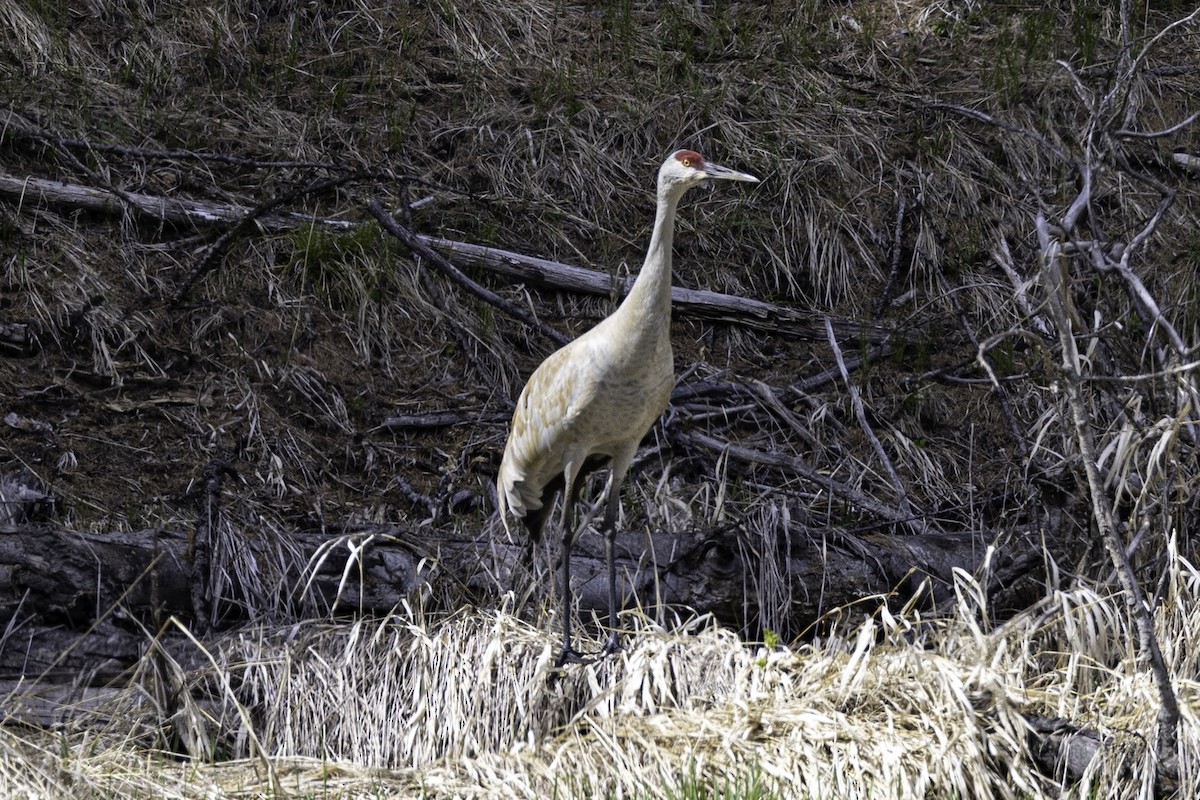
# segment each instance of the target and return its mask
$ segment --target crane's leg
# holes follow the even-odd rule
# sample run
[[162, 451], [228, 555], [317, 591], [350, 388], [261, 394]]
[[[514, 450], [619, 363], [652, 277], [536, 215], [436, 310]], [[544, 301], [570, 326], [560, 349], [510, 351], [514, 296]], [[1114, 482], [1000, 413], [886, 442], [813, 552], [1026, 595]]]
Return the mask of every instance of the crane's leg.
[[608, 573], [608, 621], [609, 633], [602, 651], [604, 655], [609, 655], [621, 649], [617, 618], [618, 597], [616, 583], [615, 546], [617, 517], [620, 509], [620, 493], [624, 478], [634, 455], [631, 451], [628, 455], [620, 455], [613, 460], [602, 530], [605, 538], [605, 548]]
[[573, 491], [564, 492], [562, 513], [560, 524], [562, 539], [559, 555], [560, 609], [562, 616], [562, 647], [556, 665], [560, 667], [567, 663], [582, 663], [585, 659], [572, 647], [571, 636], [571, 619], [573, 608], [570, 580], [570, 553], [574, 537], [571, 512], [573, 508], [575, 499]]
[[603, 654], [608, 655], [620, 650], [620, 639], [617, 624], [617, 600], [615, 554], [616, 518], [616, 510], [619, 505], [619, 500], [609, 499], [604, 520], [605, 546], [608, 575], [608, 619], [609, 633], [603, 648]]

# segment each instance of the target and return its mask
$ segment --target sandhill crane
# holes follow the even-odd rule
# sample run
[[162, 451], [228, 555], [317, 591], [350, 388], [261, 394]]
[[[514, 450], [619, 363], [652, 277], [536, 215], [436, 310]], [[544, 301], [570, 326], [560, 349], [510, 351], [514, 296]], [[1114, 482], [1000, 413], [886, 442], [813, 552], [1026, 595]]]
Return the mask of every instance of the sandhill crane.
[[759, 182], [754, 176], [709, 163], [696, 151], [680, 150], [671, 154], [658, 171], [656, 217], [644, 264], [629, 293], [616, 311], [579, 337], [549, 356], [533, 373], [518, 399], [497, 480], [499, 513], [507, 531], [507, 511], [523, 518], [533, 543], [539, 540], [558, 493], [565, 491], [560, 520], [562, 539], [558, 562], [563, 642], [558, 664], [584, 660], [571, 646], [570, 550], [576, 534], [571, 525], [571, 513], [589, 473], [611, 462], [603, 524], [608, 572], [609, 632], [603, 654], [619, 649], [614, 545], [622, 482], [643, 437], [667, 407], [675, 380], [670, 336], [672, 248], [676, 207], [684, 192], [708, 179]]

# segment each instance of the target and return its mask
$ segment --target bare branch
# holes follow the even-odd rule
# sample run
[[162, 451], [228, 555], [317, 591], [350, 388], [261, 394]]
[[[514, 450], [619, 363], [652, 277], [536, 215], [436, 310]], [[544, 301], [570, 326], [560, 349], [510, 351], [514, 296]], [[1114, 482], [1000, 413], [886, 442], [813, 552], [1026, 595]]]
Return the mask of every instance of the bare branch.
[[1080, 216], [1090, 203], [1092, 188], [1092, 177], [1093, 171], [1089, 162], [1079, 165], [1083, 185], [1063, 217], [1062, 224], [1062, 229], [1069, 234], [1073, 234], [1077, 222]]
[[295, 187], [245, 212], [235, 224], [223, 232], [207, 247], [204, 255], [193, 267], [177, 289], [168, 306], [177, 308], [194, 286], [204, 277], [218, 267], [227, 248], [233, 241], [250, 230], [258, 220], [270, 214], [282, 206], [304, 196], [325, 192], [355, 180], [359, 180], [369, 176], [363, 173], [355, 172], [333, 178], [314, 181], [304, 186]]
[[1167, 128], [1154, 131], [1143, 132], [1124, 129], [1120, 129], [1113, 132], [1113, 136], [1124, 138], [1149, 139], [1163, 138], [1174, 134], [1193, 123], [1200, 118], [1200, 110], [1191, 114], [1182, 120]]
[[1119, 263], [1123, 269], [1127, 269], [1130, 255], [1144, 244], [1154, 232], [1166, 212], [1174, 201], [1175, 195], [1174, 191], [1167, 189], [1161, 199], [1159, 204], [1151, 217], [1122, 250], [1119, 256]]
[[682, 439], [717, 453], [726, 453], [737, 461], [764, 465], [788, 471], [814, 483], [847, 502], [892, 523], [908, 527], [915, 533], [930, 533], [929, 528], [923, 520], [904, 513], [820, 472], [807, 464], [800, 458], [780, 453], [763, 451], [721, 441], [704, 433], [692, 431], [679, 431], [678, 436]]
[[[458, 263], [559, 290], [609, 296], [614, 288], [614, 277], [603, 272], [487, 246], [413, 233], [415, 239]], [[320, 217], [270, 208], [223, 204], [126, 192], [124, 198], [137, 212], [155, 220], [200, 228], [248, 222], [269, 231], [291, 230], [308, 224], [338, 231], [353, 231], [362, 223], [334, 217]], [[823, 327], [809, 313], [747, 297], [676, 286], [672, 288], [673, 307], [700, 319], [819, 341], [824, 339]], [[22, 178], [0, 172], [0, 195], [15, 197], [19, 202], [32, 201], [118, 214], [125, 208], [118, 197], [108, 190], [31, 176]], [[892, 339], [893, 331], [883, 327], [849, 322], [841, 319], [831, 321], [840, 337], [864, 340], [878, 346]], [[617, 288], [624, 290], [627, 284], [623, 281]], [[365, 172], [350, 177], [364, 177]]]
[[892, 249], [889, 260], [889, 274], [883, 290], [876, 303], [875, 310], [876, 317], [881, 315], [884, 309], [890, 304], [892, 295], [899, 273], [903, 233], [907, 204], [903, 189], [898, 189], [897, 194], [897, 211], [892, 243]]
[[385, 429], [429, 429], [468, 425], [476, 425], [508, 422], [511, 416], [511, 410], [487, 412], [479, 410], [470, 412], [462, 411], [445, 411], [420, 414], [398, 415], [385, 418], [373, 431]]
[[855, 414], [861, 429], [868, 438], [891, 482], [899, 503], [901, 513], [906, 517], [912, 517], [912, 510], [909, 503], [906, 489], [881, 443], [868, 422], [859, 391], [849, 377], [841, 351], [833, 331], [827, 320], [826, 325], [827, 338], [838, 366], [844, 384], [847, 388]]
[[570, 339], [539, 320], [531, 314], [469, 278], [446, 258], [423, 242], [411, 231], [399, 224], [378, 201], [373, 199], [368, 203], [367, 210], [377, 219], [384, 230], [399, 240], [414, 253], [431, 263], [445, 276], [469, 293], [538, 331], [559, 346], [565, 345]]
[[261, 169], [319, 169], [337, 172], [358, 171], [354, 167], [334, 162], [316, 162], [289, 160], [263, 160], [222, 154], [183, 150], [165, 150], [95, 142], [58, 136], [47, 131], [29, 119], [27, 115], [10, 110], [0, 127], [0, 138], [10, 136], [18, 140], [44, 141], [58, 148], [96, 152], [104, 152], [137, 158], [176, 161], [186, 160], [227, 164], [233, 166]]
[[1040, 145], [1062, 161], [1070, 163], [1072, 160], [1067, 153], [1044, 136], [1040, 132], [1012, 123], [998, 119], [985, 112], [955, 104], [937, 102], [928, 104], [927, 109], [947, 111], [961, 115], [1000, 129], [1029, 139]]
[[[484, 245], [415, 234], [418, 239], [460, 264], [478, 267], [527, 282], [560, 290], [610, 296], [614, 290], [625, 292], [632, 284], [633, 277], [616, 280], [607, 273]], [[812, 314], [750, 298], [697, 289], [674, 286], [671, 291], [672, 305], [697, 318], [715, 322], [731, 323], [815, 341], [824, 341], [824, 327]], [[883, 327], [853, 323], [838, 319], [831, 321], [839, 336], [867, 341], [877, 345], [892, 339], [893, 331]]]
[[1151, 381], [1178, 375], [1184, 375], [1200, 370], [1200, 361], [1192, 361], [1176, 365], [1152, 372], [1132, 375], [1118, 375], [1112, 376], [1090, 375], [1085, 379], [1089, 382], [1104, 383], [1137, 383]]
[[1145, 60], [1153, 49], [1165, 36], [1177, 28], [1200, 19], [1200, 6], [1188, 15], [1166, 25], [1152, 37], [1140, 51], [1127, 70], [1131, 73], [1137, 69]]
[[1130, 27], [1131, 21], [1130, 0], [1119, 0], [1119, 31], [1121, 47], [1118, 58], [1118, 66], [1119, 70], [1127, 69], [1132, 52], [1132, 37]]
[[[107, 189], [30, 176], [22, 177], [0, 173], [0, 194], [43, 203], [68, 206], [109, 213], [120, 213], [125, 207], [122, 200], [142, 215], [160, 221], [205, 228], [228, 223], [237, 223], [255, 210], [249, 206], [215, 203], [129, 192], [119, 195]], [[268, 230], [285, 230], [308, 224], [313, 224], [345, 230], [354, 229], [353, 221], [331, 218], [314, 218], [306, 214], [273, 211], [256, 215], [255, 222]]]
[[1041, 253], [1046, 302], [1057, 329], [1062, 350], [1062, 371], [1072, 414], [1074, 431], [1091, 498], [1094, 518], [1101, 540], [1111, 559], [1123, 590], [1126, 604], [1138, 630], [1141, 655], [1148, 660], [1157, 686], [1162, 707], [1159, 717], [1161, 732], [1158, 751], [1163, 762], [1175, 752], [1180, 714], [1178, 700], [1155, 632], [1152, 618], [1136, 575], [1125, 551], [1098, 465], [1094, 440], [1084, 395], [1080, 359], [1065, 307], [1064, 297], [1069, 291], [1057, 262], [1062, 256], [1043, 216], [1039, 214], [1036, 221]]

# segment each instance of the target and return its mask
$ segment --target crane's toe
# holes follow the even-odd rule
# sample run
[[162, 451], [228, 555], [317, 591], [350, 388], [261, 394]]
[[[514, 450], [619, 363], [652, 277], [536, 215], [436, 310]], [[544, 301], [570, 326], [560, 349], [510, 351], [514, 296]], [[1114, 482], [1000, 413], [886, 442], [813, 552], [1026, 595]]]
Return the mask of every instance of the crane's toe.
[[623, 650], [619, 634], [616, 630], [612, 630], [607, 638], [601, 652], [601, 657], [607, 657]]
[[590, 663], [593, 659], [588, 658], [579, 653], [571, 647], [565, 646], [561, 651], [556, 662], [555, 667], [560, 668], [568, 664], [585, 664]]

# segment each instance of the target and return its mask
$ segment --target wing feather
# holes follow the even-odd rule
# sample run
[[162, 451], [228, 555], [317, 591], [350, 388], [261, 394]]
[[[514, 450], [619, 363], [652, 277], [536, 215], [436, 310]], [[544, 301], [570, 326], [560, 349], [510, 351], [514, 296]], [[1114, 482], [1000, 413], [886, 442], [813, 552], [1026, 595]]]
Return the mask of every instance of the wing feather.
[[572, 433], [582, 413], [594, 399], [598, 385], [587, 347], [583, 339], [578, 339], [549, 356], [531, 376], [518, 399], [498, 478], [498, 486], [503, 512], [506, 507], [519, 516], [542, 507], [543, 488], [560, 473], [574, 439]]

